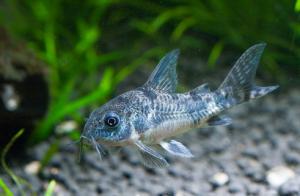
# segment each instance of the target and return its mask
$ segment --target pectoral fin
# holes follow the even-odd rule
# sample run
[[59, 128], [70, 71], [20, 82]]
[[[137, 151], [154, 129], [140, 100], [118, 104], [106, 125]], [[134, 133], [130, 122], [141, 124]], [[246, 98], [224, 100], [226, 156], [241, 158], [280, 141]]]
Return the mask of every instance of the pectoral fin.
[[139, 150], [142, 160], [145, 165], [145, 166], [153, 168], [158, 167], [163, 168], [161, 167], [166, 167], [169, 165], [168, 163], [163, 156], [149, 147], [145, 145], [140, 141], [138, 141], [134, 143], [139, 149]]
[[165, 149], [165, 150], [171, 154], [182, 157], [190, 158], [194, 156], [193, 155], [187, 147], [186, 147], [181, 143], [177, 141], [173, 140], [169, 141], [171, 142], [162, 142], [160, 143], [161, 147]]
[[223, 117], [215, 116], [211, 118], [207, 121], [207, 125], [210, 126], [224, 126], [228, 125], [232, 123], [232, 119], [228, 117]]

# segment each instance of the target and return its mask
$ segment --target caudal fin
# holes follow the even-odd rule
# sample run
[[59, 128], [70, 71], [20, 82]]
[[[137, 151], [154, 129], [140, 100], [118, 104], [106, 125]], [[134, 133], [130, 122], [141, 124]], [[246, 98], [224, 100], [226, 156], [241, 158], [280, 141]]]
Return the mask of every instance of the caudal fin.
[[245, 101], [263, 96], [271, 92], [280, 86], [276, 85], [277, 86], [261, 87], [256, 86], [254, 80], [256, 72], [261, 56], [266, 45], [265, 43], [261, 43], [255, 45], [251, 47], [243, 53], [241, 57], [237, 60], [235, 64], [223, 82], [218, 88], [217, 92], [223, 95], [226, 99], [226, 100], [230, 102], [230, 105], [237, 104], [241, 103]]

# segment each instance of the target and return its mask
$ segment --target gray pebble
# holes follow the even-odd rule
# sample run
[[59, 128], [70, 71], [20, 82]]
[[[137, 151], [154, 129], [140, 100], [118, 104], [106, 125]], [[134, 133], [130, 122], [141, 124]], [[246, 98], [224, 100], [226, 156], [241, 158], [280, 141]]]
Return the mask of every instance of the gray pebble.
[[229, 177], [226, 173], [222, 172], [219, 172], [214, 175], [212, 177], [210, 181], [211, 184], [213, 188], [217, 188], [223, 186], [229, 182]]
[[247, 148], [242, 152], [242, 156], [243, 155], [250, 158], [257, 159], [258, 159], [259, 155], [259, 152], [257, 148], [253, 147], [249, 148]]
[[294, 165], [299, 165], [300, 163], [300, 155], [298, 153], [292, 152], [288, 152], [284, 153], [284, 159], [287, 164]]
[[260, 188], [256, 185], [250, 184], [246, 186], [247, 193], [249, 196], [252, 195], [250, 196], [255, 196], [260, 194]]
[[293, 141], [289, 141], [288, 145], [290, 149], [296, 151], [300, 152], [300, 142], [297, 140], [291, 140]]
[[295, 172], [289, 168], [285, 166], [277, 166], [269, 170], [266, 174], [266, 180], [270, 186], [274, 187], [278, 187], [282, 185], [294, 177], [295, 177]]
[[175, 196], [175, 191], [173, 190], [168, 190], [164, 192], [158, 194], [157, 196]]
[[292, 181], [288, 181], [279, 188], [278, 193], [281, 196], [299, 196], [300, 194], [300, 182], [298, 181], [299, 182]]
[[229, 184], [228, 191], [231, 193], [239, 193], [244, 191], [244, 185], [240, 182], [234, 181], [236, 182], [232, 182]]

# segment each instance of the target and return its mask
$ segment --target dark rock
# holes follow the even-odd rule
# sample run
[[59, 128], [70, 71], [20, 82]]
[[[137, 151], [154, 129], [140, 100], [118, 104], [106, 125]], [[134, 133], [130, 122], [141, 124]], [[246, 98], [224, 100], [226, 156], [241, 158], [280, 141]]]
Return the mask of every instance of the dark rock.
[[255, 194], [255, 196], [260, 194], [260, 190], [258, 186], [256, 185], [255, 185], [250, 184], [246, 186], [247, 194], [248, 195], [254, 196]]
[[261, 170], [247, 170], [246, 172], [246, 176], [247, 176], [252, 180], [255, 182], [265, 182], [265, 176], [263, 171]]
[[148, 188], [144, 187], [140, 187], [139, 189], [138, 187], [138, 191], [144, 193], [151, 193], [151, 192]]
[[153, 175], [157, 175], [157, 172], [155, 168], [152, 168], [144, 167], [144, 169], [148, 174]]
[[190, 182], [194, 180], [193, 176], [191, 175], [189, 174], [191, 173], [181, 173], [180, 176], [185, 182]]
[[263, 159], [260, 161], [263, 167], [266, 171], [276, 166], [277, 165], [276, 162], [273, 161], [269, 159]]
[[289, 142], [288, 145], [290, 149], [296, 151], [300, 152], [300, 142], [297, 140], [293, 140]]
[[205, 149], [206, 153], [217, 153], [217, 154], [221, 153], [227, 149], [230, 145], [230, 141], [226, 138], [220, 140], [220, 138], [216, 138], [212, 140], [206, 144]]
[[132, 178], [132, 174], [131, 173], [127, 171], [123, 171], [122, 174], [122, 176], [126, 179], [131, 179]]
[[239, 193], [244, 191], [244, 187], [242, 183], [240, 182], [234, 181], [236, 182], [232, 182], [229, 184], [228, 191], [231, 193]]
[[288, 181], [279, 188], [278, 193], [281, 196], [299, 196], [300, 194], [300, 182], [298, 181], [299, 182], [292, 181]]
[[292, 152], [287, 152], [283, 154], [284, 158], [284, 159], [286, 163], [292, 165], [296, 165], [300, 164], [300, 155], [296, 153]]
[[175, 191], [173, 190], [168, 190], [164, 192], [158, 194], [158, 196], [175, 196]]
[[238, 167], [242, 170], [246, 169], [247, 168], [249, 164], [248, 165], [248, 160], [246, 159], [239, 159], [235, 161], [237, 162], [236, 163]]
[[97, 194], [101, 194], [105, 191], [104, 190], [99, 184], [96, 188], [96, 192]]
[[84, 160], [83, 158], [85, 165], [86, 163], [86, 166], [96, 170], [102, 174], [104, 175], [108, 172], [107, 171], [101, 164], [100, 165], [98, 161], [90, 157], [86, 156], [85, 156]]
[[272, 149], [277, 149], [280, 142], [279, 138], [275, 136], [273, 132], [275, 131], [272, 129], [268, 129], [270, 130], [267, 130], [265, 134], [266, 134], [266, 138], [269, 142], [271, 146]]
[[49, 166], [57, 168], [61, 168], [62, 167], [62, 163], [60, 158], [54, 156], [51, 160], [49, 164]]
[[89, 176], [83, 175], [81, 172], [79, 175], [78, 173], [74, 179], [79, 183], [89, 183], [93, 182], [93, 178], [92, 180]]
[[286, 114], [287, 116], [287, 112], [286, 108], [282, 107], [275, 109], [275, 114], [279, 119], [282, 118], [280, 119], [285, 118]]
[[131, 149], [125, 148], [120, 151], [120, 156], [119, 156], [121, 161], [124, 162], [128, 162], [131, 166], [135, 167], [141, 164], [140, 160], [139, 159], [137, 156], [132, 156], [133, 153], [129, 150]]
[[242, 155], [255, 159], [258, 159], [259, 155], [259, 152], [257, 148], [252, 147], [250, 148], [246, 148], [242, 153]]
[[44, 170], [41, 175], [42, 175], [44, 179], [48, 181], [53, 180], [54, 180], [66, 187], [69, 190], [73, 193], [79, 192], [78, 191], [78, 187], [74, 182], [74, 181], [68, 179], [68, 175], [67, 177], [63, 172], [52, 172], [51, 169], [44, 169]]
[[173, 177], [179, 177], [180, 175], [178, 171], [176, 171], [178, 170], [172, 167], [169, 167], [168, 170], [168, 174]]
[[117, 170], [119, 167], [120, 162], [116, 156], [110, 156], [109, 158], [109, 162], [110, 164], [109, 165], [112, 170]]
[[265, 172], [263, 168], [258, 162], [253, 160], [242, 159], [237, 161], [237, 164], [240, 168], [244, 174], [244, 175], [248, 177], [255, 182], [264, 182], [265, 180], [264, 174]]
[[130, 158], [129, 160], [129, 164], [134, 167], [135, 167], [141, 164], [141, 162], [136, 158]]
[[251, 130], [250, 137], [256, 145], [257, 144], [258, 144], [263, 141], [264, 138], [263, 137], [262, 130], [258, 128], [255, 128], [257, 129]]

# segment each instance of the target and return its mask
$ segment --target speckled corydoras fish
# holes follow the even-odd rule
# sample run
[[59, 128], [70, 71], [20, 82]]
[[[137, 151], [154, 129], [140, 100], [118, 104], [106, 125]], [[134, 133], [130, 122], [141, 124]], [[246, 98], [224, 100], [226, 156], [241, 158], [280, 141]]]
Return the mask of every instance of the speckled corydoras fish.
[[261, 43], [253, 46], [246, 51], [237, 61], [219, 88], [215, 90], [211, 90], [206, 83], [186, 93], [176, 93], [177, 78], [176, 71], [176, 66], [179, 53], [179, 50], [173, 50], [161, 59], [159, 63], [144, 85], [134, 90], [126, 92], [109, 101], [109, 102], [92, 112], [84, 128], [81, 139], [93, 145], [101, 157], [104, 153], [103, 146], [107, 149], [131, 145], [137, 148], [144, 164], [149, 167], [166, 167], [168, 163], [162, 154], [168, 153], [172, 155], [183, 157], [194, 157], [189, 149], [179, 142], [174, 140], [168, 140], [169, 138], [185, 132], [193, 128], [198, 128], [206, 126], [210, 126], [227, 125], [231, 123], [231, 118], [218, 116], [221, 112], [241, 103], [266, 95], [277, 88], [279, 86], [260, 87], [256, 86], [253, 81], [260, 58], [266, 44]]

